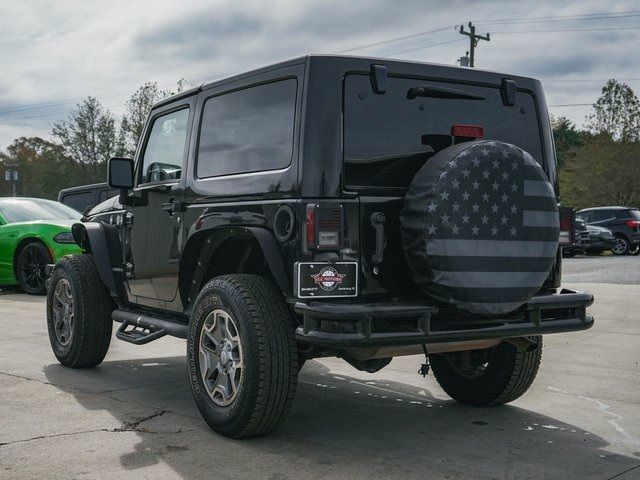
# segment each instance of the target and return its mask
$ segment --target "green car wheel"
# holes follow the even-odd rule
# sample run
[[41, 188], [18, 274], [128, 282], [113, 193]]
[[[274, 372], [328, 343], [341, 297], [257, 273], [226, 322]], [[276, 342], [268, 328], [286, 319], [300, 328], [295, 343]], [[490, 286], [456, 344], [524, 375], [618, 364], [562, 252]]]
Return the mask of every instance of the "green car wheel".
[[19, 282], [21, 287], [24, 292], [32, 295], [43, 295], [47, 292], [45, 284], [46, 278], [45, 269], [46, 265], [52, 263], [52, 258], [46, 247], [40, 241], [32, 241], [23, 247], [18, 256], [16, 271]]

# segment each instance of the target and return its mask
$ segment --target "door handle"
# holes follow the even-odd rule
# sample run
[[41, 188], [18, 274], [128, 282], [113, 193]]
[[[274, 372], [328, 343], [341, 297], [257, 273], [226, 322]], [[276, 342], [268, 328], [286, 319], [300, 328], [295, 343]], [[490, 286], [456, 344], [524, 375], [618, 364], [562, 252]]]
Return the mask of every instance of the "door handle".
[[169, 216], [173, 216], [176, 212], [184, 210], [184, 202], [179, 200], [173, 200], [173, 199], [168, 202], [162, 203], [160, 207], [162, 211], [166, 211], [169, 215]]

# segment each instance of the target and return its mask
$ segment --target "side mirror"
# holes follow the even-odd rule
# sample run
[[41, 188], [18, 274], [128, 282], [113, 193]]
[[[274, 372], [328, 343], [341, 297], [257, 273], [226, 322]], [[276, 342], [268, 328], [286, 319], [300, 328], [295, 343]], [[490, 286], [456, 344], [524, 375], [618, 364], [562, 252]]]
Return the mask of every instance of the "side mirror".
[[134, 168], [133, 159], [125, 158], [113, 157], [108, 162], [108, 183], [110, 187], [127, 190], [133, 188], [134, 180]]

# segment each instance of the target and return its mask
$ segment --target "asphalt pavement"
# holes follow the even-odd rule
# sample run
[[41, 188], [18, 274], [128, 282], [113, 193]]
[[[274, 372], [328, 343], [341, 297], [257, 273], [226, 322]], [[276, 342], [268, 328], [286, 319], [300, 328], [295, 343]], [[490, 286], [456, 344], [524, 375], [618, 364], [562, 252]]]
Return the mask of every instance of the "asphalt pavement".
[[293, 409], [282, 428], [268, 437], [241, 441], [230, 440], [211, 432], [199, 415], [192, 400], [185, 371], [184, 341], [168, 337], [144, 346], [134, 346], [114, 339], [104, 364], [94, 369], [74, 370], [59, 366], [51, 352], [46, 331], [44, 299], [18, 294], [0, 295], [0, 456], [0, 479], [204, 479], [380, 479], [640, 479], [640, 291], [638, 277], [639, 257], [578, 258], [565, 260], [565, 276], [575, 282], [567, 287], [591, 290], [598, 299], [591, 309], [597, 324], [590, 331], [546, 336], [541, 369], [531, 391], [508, 406], [486, 409], [461, 406], [448, 398], [431, 375], [425, 379], [417, 374], [421, 357], [396, 358], [387, 368], [373, 375], [359, 372], [337, 358], [308, 362], [303, 368]]
[[563, 259], [563, 281], [569, 283], [573, 282], [594, 283], [604, 283], [619, 284], [640, 285], [640, 256], [617, 256], [611, 255], [589, 256], [577, 255], [576, 257]]

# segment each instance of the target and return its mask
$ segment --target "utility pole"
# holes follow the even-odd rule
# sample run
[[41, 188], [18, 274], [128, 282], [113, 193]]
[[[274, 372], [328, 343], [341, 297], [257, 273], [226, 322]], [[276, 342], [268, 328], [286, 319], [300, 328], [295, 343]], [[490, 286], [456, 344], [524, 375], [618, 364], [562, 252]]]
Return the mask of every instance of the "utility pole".
[[469, 66], [474, 68], [474, 58], [475, 48], [480, 40], [490, 41], [490, 35], [488, 32], [485, 36], [476, 34], [475, 26], [469, 21], [468, 25], [470, 32], [464, 31], [464, 27], [462, 24], [460, 27], [459, 33], [468, 36], [470, 39], [470, 53]]

